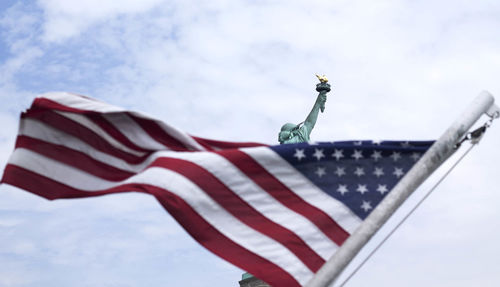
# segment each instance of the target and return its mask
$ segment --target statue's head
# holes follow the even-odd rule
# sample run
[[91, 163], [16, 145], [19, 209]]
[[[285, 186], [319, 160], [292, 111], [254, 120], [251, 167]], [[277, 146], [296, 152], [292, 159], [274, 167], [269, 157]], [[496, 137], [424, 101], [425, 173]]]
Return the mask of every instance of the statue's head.
[[282, 144], [292, 136], [292, 131], [297, 128], [297, 125], [296, 125], [292, 123], [287, 123], [283, 125], [279, 133], [279, 135], [278, 139], [280, 143], [281, 144]]

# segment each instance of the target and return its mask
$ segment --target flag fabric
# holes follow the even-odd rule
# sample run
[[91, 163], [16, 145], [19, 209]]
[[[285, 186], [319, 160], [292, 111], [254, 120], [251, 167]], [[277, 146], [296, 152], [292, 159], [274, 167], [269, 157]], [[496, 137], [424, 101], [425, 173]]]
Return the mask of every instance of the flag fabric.
[[433, 141], [353, 141], [289, 144], [272, 146], [255, 143], [222, 142], [189, 135], [149, 116], [117, 107], [83, 96], [66, 93], [49, 93], [37, 97], [30, 108], [21, 115], [19, 132], [14, 150], [4, 171], [2, 182], [18, 187], [48, 199], [88, 197], [123, 192], [141, 192], [153, 195], [196, 241], [215, 254], [274, 286], [302, 286], [306, 284], [430, 146]]

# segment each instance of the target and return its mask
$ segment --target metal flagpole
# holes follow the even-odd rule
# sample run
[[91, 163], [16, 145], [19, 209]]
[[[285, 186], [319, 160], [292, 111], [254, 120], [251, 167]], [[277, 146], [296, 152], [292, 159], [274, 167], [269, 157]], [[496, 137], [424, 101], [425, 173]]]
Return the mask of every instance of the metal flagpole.
[[494, 97], [489, 93], [483, 90], [475, 99], [471, 104], [421, 158], [365, 220], [361, 225], [344, 243], [339, 249], [320, 269], [312, 279], [308, 282], [307, 287], [325, 287], [332, 283], [357, 254], [361, 249], [418, 186], [429, 176], [447, 159], [456, 151], [455, 146], [463, 137], [474, 123], [485, 113], [492, 117], [498, 116], [499, 109], [494, 104]]

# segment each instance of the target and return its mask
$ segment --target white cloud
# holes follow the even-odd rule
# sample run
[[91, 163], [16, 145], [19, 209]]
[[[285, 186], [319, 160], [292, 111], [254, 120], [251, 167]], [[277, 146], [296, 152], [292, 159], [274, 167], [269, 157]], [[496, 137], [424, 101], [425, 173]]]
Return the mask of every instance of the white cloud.
[[106, 0], [94, 0], [74, 2], [75, 1], [53, 0], [39, 0], [38, 3], [44, 11], [46, 19], [44, 26], [44, 40], [50, 42], [59, 42], [71, 37], [78, 35], [95, 24], [115, 18], [121, 15], [134, 14], [147, 12], [162, 2], [162, 0], [145, 0], [141, 1], [129, 0], [120, 1]]
[[6, 268], [1, 268], [4, 269], [0, 271], [0, 285], [3, 286], [7, 287], [26, 286], [34, 282], [33, 277], [31, 274], [27, 274], [26, 270], [24, 270], [18, 266], [16, 266], [13, 268], [8, 268], [9, 266]]

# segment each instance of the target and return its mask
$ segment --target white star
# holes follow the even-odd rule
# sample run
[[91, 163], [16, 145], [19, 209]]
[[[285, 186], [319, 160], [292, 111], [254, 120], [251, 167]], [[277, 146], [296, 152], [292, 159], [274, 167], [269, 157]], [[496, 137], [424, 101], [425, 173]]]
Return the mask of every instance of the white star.
[[379, 192], [383, 195], [384, 193], [388, 192], [387, 186], [385, 185], [380, 185], [379, 183], [377, 190]]
[[395, 168], [394, 172], [392, 173], [399, 178], [400, 177], [404, 174], [403, 169], [401, 168]]
[[411, 146], [410, 145], [408, 141], [404, 142], [402, 142], [401, 145], [403, 148], [407, 148]]
[[362, 151], [360, 150], [354, 150], [354, 154], [353, 152], [352, 157], [356, 159], [356, 160], [360, 160], [358, 159], [363, 158]]
[[380, 145], [381, 144], [381, 140], [374, 140], [371, 142], [375, 145]]
[[306, 157], [304, 153], [304, 149], [295, 149], [295, 154], [293, 156], [297, 158], [298, 161], [302, 160], [301, 159]]
[[392, 153], [391, 158], [395, 161], [397, 161], [401, 158], [401, 154], [398, 152], [393, 152], [393, 155]]
[[335, 149], [334, 154], [333, 152], [332, 157], [336, 158], [337, 162], [339, 159], [344, 157], [343, 152], [343, 150], [339, 150]]
[[319, 161], [323, 156], [324, 158], [323, 149], [315, 149], [315, 151], [313, 155], [313, 157], [314, 157]]
[[355, 174], [359, 177], [365, 174], [364, 169], [360, 167], [357, 167], [354, 173]]
[[379, 177], [383, 175], [384, 175], [383, 168], [375, 167], [375, 171], [372, 173], [375, 175], [378, 177]]
[[325, 169], [324, 167], [318, 167], [316, 171], [315, 172], [320, 178], [326, 174]]
[[362, 141], [357, 141], [353, 143], [355, 144], [353, 145], [357, 146], [361, 146], [362, 145]]
[[337, 191], [343, 195], [348, 192], [347, 186], [345, 185], [340, 184], [337, 190]]
[[366, 193], [367, 191], [368, 193], [368, 190], [366, 186], [367, 185], [363, 185], [359, 184], [358, 185], [357, 191], [361, 193], [362, 194]]
[[345, 168], [337, 167], [335, 173], [338, 177], [340, 177], [346, 174], [345, 172]]
[[371, 209], [372, 209], [372, 207], [370, 201], [363, 201], [363, 204], [361, 206], [362, 209], [366, 212]]
[[372, 155], [370, 156], [376, 161], [378, 161], [381, 157], [382, 159], [381, 151], [374, 151]]
[[416, 161], [420, 158], [420, 154], [416, 152], [414, 152], [410, 157], [415, 161]]
[[318, 167], [314, 173], [318, 175], [318, 177], [324, 177], [322, 176], [326, 174], [325, 169], [324, 167]]

